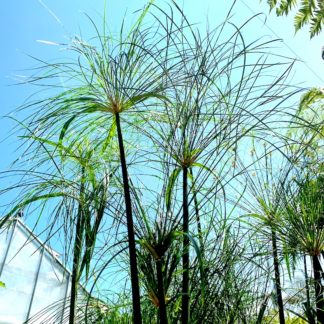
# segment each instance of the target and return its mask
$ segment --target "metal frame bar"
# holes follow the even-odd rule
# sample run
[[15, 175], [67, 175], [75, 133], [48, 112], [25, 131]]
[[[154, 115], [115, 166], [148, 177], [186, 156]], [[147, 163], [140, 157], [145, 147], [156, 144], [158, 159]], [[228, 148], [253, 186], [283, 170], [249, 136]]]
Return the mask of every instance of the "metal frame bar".
[[0, 269], [0, 275], [1, 277], [4, 267], [9, 251], [13, 237], [15, 229], [16, 229], [17, 221], [18, 220], [14, 220], [14, 224], [11, 232], [10, 235], [9, 241], [7, 246], [5, 254], [3, 258], [3, 259]]
[[44, 254], [44, 250], [45, 250], [44, 246], [43, 246], [41, 254], [39, 260], [35, 277], [35, 280], [29, 305], [26, 317], [26, 322], [28, 321], [30, 314], [32, 306], [35, 293], [38, 280], [39, 275], [42, 262]]
[[68, 271], [67, 273], [66, 280], [67, 281], [66, 286], [64, 298], [64, 302], [63, 303], [61, 319], [60, 323], [63, 324], [65, 309], [67, 299], [68, 295], [68, 289], [71, 275]]

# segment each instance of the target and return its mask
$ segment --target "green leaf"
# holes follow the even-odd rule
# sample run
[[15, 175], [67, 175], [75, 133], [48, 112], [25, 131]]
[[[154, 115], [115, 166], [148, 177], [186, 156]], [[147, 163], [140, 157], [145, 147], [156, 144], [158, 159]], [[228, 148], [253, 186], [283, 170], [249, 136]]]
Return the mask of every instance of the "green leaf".
[[42, 200], [47, 200], [50, 198], [63, 197], [66, 195], [62, 192], [58, 192], [56, 193], [50, 193], [43, 195], [37, 196], [33, 196], [30, 198], [28, 198], [20, 203], [10, 210], [10, 211], [6, 216], [1, 219], [0, 224], [0, 228], [4, 227], [3, 226], [6, 222], [11, 216], [17, 214], [15, 213], [22, 209], [26, 206], [33, 202], [39, 201]]
[[263, 320], [265, 313], [268, 303], [268, 302], [270, 295], [267, 295], [264, 300], [261, 306], [259, 311], [258, 316], [256, 323], [257, 324], [262, 324], [263, 322]]
[[205, 288], [206, 284], [205, 280], [204, 269], [204, 265], [202, 256], [201, 251], [196, 241], [191, 235], [187, 233], [186, 235], [187, 235], [193, 246], [197, 256], [199, 264], [201, 280], [201, 287], [202, 297], [202, 301], [204, 304]]
[[113, 122], [110, 128], [108, 135], [105, 140], [102, 147], [102, 151], [100, 152], [104, 153], [111, 142], [111, 140], [115, 137], [116, 133], [116, 124], [113, 120]]
[[69, 127], [69, 126], [77, 116], [78, 115], [75, 115], [72, 117], [64, 124], [60, 133], [59, 140], [60, 143], [62, 143], [64, 137]]
[[127, 101], [127, 102], [122, 105], [122, 111], [128, 110], [137, 104], [141, 103], [148, 99], [154, 98], [157, 99], [161, 99], [159, 100], [170, 102], [170, 100], [165, 96], [155, 92], [150, 92], [143, 94], [135, 96], [134, 96]]
[[167, 210], [169, 210], [171, 202], [172, 193], [174, 188], [175, 183], [179, 174], [181, 170], [181, 168], [176, 168], [172, 173], [170, 177], [169, 178], [168, 184], [166, 190], [165, 197]]
[[216, 173], [211, 169], [205, 165], [200, 163], [195, 162], [190, 166], [194, 167], [198, 167], [207, 171], [212, 175], [214, 176], [217, 181], [218, 179], [218, 177]]

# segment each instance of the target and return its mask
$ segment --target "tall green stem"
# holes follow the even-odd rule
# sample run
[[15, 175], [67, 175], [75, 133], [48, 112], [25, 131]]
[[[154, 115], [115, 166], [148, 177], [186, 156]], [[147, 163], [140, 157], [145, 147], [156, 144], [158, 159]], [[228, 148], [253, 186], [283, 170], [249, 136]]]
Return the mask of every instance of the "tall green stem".
[[[199, 212], [199, 205], [197, 197], [197, 192], [193, 183], [192, 187], [193, 197], [195, 209], [196, 218], [197, 224], [198, 236], [200, 247], [200, 252], [202, 256], [202, 259], [204, 259], [204, 249], [203, 236], [201, 222]], [[191, 167], [189, 170], [189, 172], [194, 182], [193, 176], [193, 172]]]
[[78, 283], [79, 271], [79, 267], [82, 245], [81, 233], [79, 234], [81, 228], [80, 224], [81, 214], [78, 218], [77, 222], [75, 239], [74, 250], [73, 265], [71, 281], [71, 288], [70, 303], [69, 324], [75, 324], [76, 307], [77, 293]]
[[[77, 215], [77, 220], [75, 232], [75, 236], [73, 252], [73, 264], [71, 282], [70, 308], [69, 319], [69, 324], [75, 324], [76, 306], [78, 285], [79, 283], [79, 271], [80, 261], [82, 249], [82, 243], [84, 228], [84, 220], [82, 208], [82, 202], [79, 202], [78, 210]], [[83, 181], [84, 175], [84, 168], [82, 168], [82, 176], [80, 190], [80, 197], [81, 201], [85, 190]]]
[[314, 280], [316, 303], [316, 310], [317, 322], [321, 324], [324, 324], [324, 303], [323, 288], [324, 288], [321, 283], [322, 269], [322, 268], [317, 255], [313, 255], [315, 256], [312, 256], [313, 266], [314, 276]]
[[115, 113], [115, 118], [116, 122], [118, 139], [121, 165], [123, 181], [125, 204], [128, 236], [130, 263], [131, 280], [132, 292], [133, 316], [133, 324], [141, 324], [142, 322], [141, 312], [139, 283], [137, 263], [136, 250], [134, 227], [132, 212], [131, 200], [129, 184], [126, 161], [121, 128], [119, 113]]
[[162, 261], [163, 263], [162, 259], [160, 259], [156, 261], [156, 265], [158, 284], [158, 288], [159, 308], [159, 314], [160, 324], [166, 324], [168, 323], [166, 305], [165, 300], [165, 296], [163, 280], [163, 274], [162, 265], [163, 267]]
[[189, 222], [188, 199], [188, 168], [184, 165], [182, 169], [183, 177], [183, 230], [184, 234], [183, 241], [183, 254], [182, 259], [183, 267], [182, 290], [182, 324], [186, 324], [189, 323], [189, 236], [188, 238], [189, 230]]
[[277, 240], [275, 231], [272, 228], [272, 244], [273, 262], [274, 266], [275, 278], [276, 293], [277, 301], [279, 312], [279, 318], [280, 324], [285, 324], [284, 310], [281, 287], [280, 278], [279, 261], [277, 249]]
[[309, 310], [311, 305], [310, 298], [309, 281], [308, 279], [307, 266], [306, 257], [305, 253], [303, 257], [304, 267], [305, 282], [306, 292], [306, 297], [307, 307]]
[[307, 307], [306, 311], [307, 318], [309, 322], [309, 324], [316, 324], [315, 321], [314, 317], [311, 315], [313, 314], [311, 306], [310, 293], [309, 280], [308, 276], [307, 263], [306, 255], [305, 253], [303, 257], [304, 267], [305, 282], [306, 296], [306, 307]]

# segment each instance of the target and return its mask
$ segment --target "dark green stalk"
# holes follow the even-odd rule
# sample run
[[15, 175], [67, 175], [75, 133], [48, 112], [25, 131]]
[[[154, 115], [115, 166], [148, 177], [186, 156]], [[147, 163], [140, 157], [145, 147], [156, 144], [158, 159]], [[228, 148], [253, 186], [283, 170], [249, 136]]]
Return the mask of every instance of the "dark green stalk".
[[81, 224], [80, 226], [82, 216], [82, 212], [78, 216], [75, 239], [74, 249], [73, 266], [71, 281], [71, 288], [70, 305], [69, 324], [75, 324], [76, 303], [77, 297], [77, 293], [79, 274], [79, 266], [81, 254], [82, 246], [82, 235], [83, 234], [79, 233], [81, 229]]
[[285, 324], [284, 309], [282, 295], [281, 285], [280, 281], [280, 277], [279, 262], [277, 248], [277, 240], [275, 231], [272, 228], [272, 244], [273, 262], [274, 266], [275, 278], [276, 293], [277, 301], [279, 312], [279, 320], [280, 324]]
[[[200, 252], [202, 256], [202, 259], [204, 259], [204, 251], [203, 236], [201, 222], [199, 212], [199, 206], [197, 196], [197, 190], [196, 192], [195, 187], [194, 184], [192, 188], [194, 204], [196, 217], [198, 233], [198, 237], [200, 246]], [[193, 173], [191, 168], [190, 167], [189, 171], [193, 179]]]
[[159, 316], [160, 324], [167, 324], [168, 322], [167, 316], [167, 312], [165, 300], [165, 296], [163, 280], [163, 275], [162, 268], [163, 264], [162, 263], [162, 259], [160, 259], [156, 261], [157, 278], [158, 282], [158, 288], [159, 308]]
[[303, 257], [304, 265], [305, 282], [306, 291], [306, 295], [307, 309], [309, 310], [311, 306], [310, 299], [309, 281], [308, 279], [307, 268], [306, 257], [305, 253]]
[[306, 255], [305, 253], [303, 257], [304, 265], [305, 282], [306, 294], [306, 315], [308, 320], [310, 324], [315, 324], [315, 317], [314, 319], [310, 298], [310, 291], [308, 274], [307, 269]]
[[84, 220], [82, 206], [82, 198], [85, 190], [84, 185], [84, 166], [82, 169], [82, 174], [80, 190], [80, 200], [78, 208], [77, 216], [77, 220], [75, 232], [75, 236], [73, 254], [73, 264], [71, 282], [70, 310], [69, 317], [69, 324], [75, 324], [77, 293], [78, 287], [80, 274], [79, 273], [79, 268], [82, 249], [82, 243], [84, 228]]
[[323, 288], [324, 288], [321, 283], [322, 268], [321, 266], [317, 255], [313, 255], [315, 256], [312, 256], [313, 265], [314, 277], [315, 295], [316, 299], [316, 310], [317, 322], [321, 324], [324, 324], [324, 303]]
[[127, 222], [128, 240], [129, 245], [130, 265], [131, 279], [132, 293], [133, 315], [133, 324], [141, 324], [142, 322], [141, 312], [139, 283], [137, 263], [135, 238], [132, 211], [130, 191], [128, 177], [126, 161], [121, 128], [120, 121], [119, 113], [115, 113], [115, 118], [116, 122], [118, 139], [121, 165], [123, 181], [126, 215]]
[[183, 267], [182, 290], [182, 324], [189, 324], [189, 236], [188, 238], [189, 230], [189, 222], [188, 199], [188, 168], [184, 165], [182, 169], [183, 173], [183, 230], [184, 234], [183, 241], [183, 254], [182, 259]]
[[[86, 249], [84, 254], [83, 257], [80, 268], [80, 272], [82, 273], [85, 267], [88, 267], [89, 261], [92, 257], [93, 252], [95, 245], [96, 238], [98, 233], [99, 227], [101, 223], [104, 213], [105, 206], [103, 202], [102, 201], [101, 205], [96, 212], [95, 222], [92, 229], [91, 230], [90, 219], [89, 217], [89, 223], [85, 225], [86, 231], [85, 241]], [[86, 271], [86, 277], [88, 274], [86, 269]]]

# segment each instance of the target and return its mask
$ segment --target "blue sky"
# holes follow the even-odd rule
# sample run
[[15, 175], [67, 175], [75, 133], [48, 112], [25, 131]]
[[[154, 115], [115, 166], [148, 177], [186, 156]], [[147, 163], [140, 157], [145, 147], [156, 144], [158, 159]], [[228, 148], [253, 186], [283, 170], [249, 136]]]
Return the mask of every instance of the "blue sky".
[[[89, 14], [99, 25], [102, 20], [105, 0], [99, 0], [31, 0], [27, 1], [15, 0], [2, 2], [0, 17], [1, 38], [0, 83], [1, 106], [0, 115], [7, 115], [24, 102], [35, 90], [29, 86], [11, 86], [15, 82], [15, 75], [29, 74], [26, 70], [34, 66], [34, 61], [28, 55], [49, 61], [66, 55], [58, 47], [45, 44], [39, 40], [50, 41], [60, 43], [67, 43], [70, 37], [80, 34], [80, 29], [85, 38], [91, 37], [91, 31], [89, 20], [85, 17], [85, 13]], [[309, 40], [308, 29], [304, 29], [295, 36], [292, 16], [279, 18], [273, 13], [269, 16], [266, 0], [261, 3], [257, 0], [237, 0], [237, 4], [234, 9], [232, 21], [239, 23], [243, 21], [254, 13], [264, 12], [265, 14], [256, 19], [252, 29], [247, 30], [249, 38], [257, 38], [265, 35], [283, 38], [280, 51], [288, 56], [304, 60], [306, 64], [298, 63], [294, 71], [294, 82], [302, 83], [306, 86], [324, 86], [324, 81], [319, 80], [324, 78], [324, 62], [320, 57], [321, 48], [324, 44], [324, 33], [313, 40]], [[210, 26], [216, 26], [221, 22], [232, 2], [228, 0], [203, 0], [199, 1], [185, 0], [184, 9], [191, 21], [199, 23], [205, 23], [208, 16]], [[137, 9], [142, 8], [146, 1], [142, 0], [112, 0], [108, 0], [106, 5], [107, 11], [107, 21], [112, 30], [117, 30], [126, 12], [129, 17]], [[17, 147], [17, 141], [14, 135], [8, 136], [14, 124], [7, 119], [0, 119], [0, 170], [4, 170], [19, 153], [14, 151]], [[155, 0], [159, 4], [166, 5], [168, 1]], [[262, 23], [267, 17], [266, 24]]]

